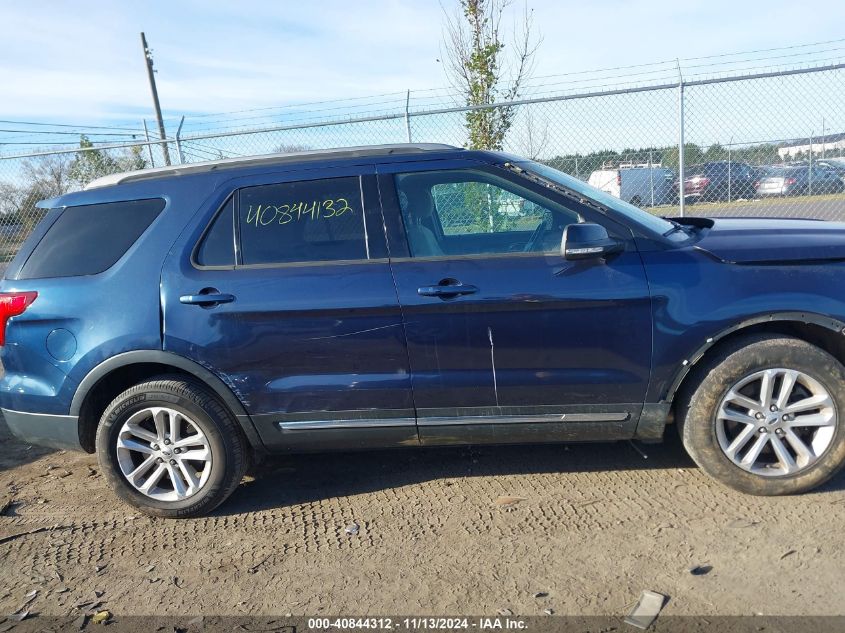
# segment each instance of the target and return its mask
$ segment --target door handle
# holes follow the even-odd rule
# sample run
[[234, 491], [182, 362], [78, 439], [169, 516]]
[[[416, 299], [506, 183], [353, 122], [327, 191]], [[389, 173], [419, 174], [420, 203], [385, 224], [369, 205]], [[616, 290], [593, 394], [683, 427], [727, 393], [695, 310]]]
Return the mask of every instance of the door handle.
[[180, 303], [190, 305], [199, 305], [205, 307], [209, 307], [223, 303], [233, 302], [235, 300], [235, 296], [230, 294], [214, 292], [214, 293], [208, 292], [210, 293], [202, 293], [194, 295], [184, 295], [179, 298]]
[[429, 296], [446, 298], [477, 293], [479, 290], [476, 286], [460, 284], [439, 284], [441, 285], [426, 286], [420, 287], [417, 291], [420, 296]]

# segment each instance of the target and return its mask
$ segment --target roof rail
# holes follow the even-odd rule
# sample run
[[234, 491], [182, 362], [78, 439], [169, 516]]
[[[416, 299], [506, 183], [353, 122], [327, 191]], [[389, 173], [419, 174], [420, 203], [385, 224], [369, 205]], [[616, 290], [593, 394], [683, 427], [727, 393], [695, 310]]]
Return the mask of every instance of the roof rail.
[[328, 158], [350, 158], [413, 154], [437, 151], [458, 150], [462, 149], [451, 145], [431, 143], [418, 144], [391, 144], [349, 147], [241, 157], [224, 159], [117, 173], [98, 178], [88, 183], [84, 188], [86, 190], [169, 175], [186, 175], [247, 166], [283, 164], [310, 161]]

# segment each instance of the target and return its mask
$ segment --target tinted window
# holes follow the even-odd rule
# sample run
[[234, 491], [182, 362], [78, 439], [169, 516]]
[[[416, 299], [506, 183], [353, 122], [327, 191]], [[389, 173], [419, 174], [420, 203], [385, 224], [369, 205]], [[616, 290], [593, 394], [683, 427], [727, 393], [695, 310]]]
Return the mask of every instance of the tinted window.
[[234, 205], [234, 199], [230, 198], [217, 215], [203, 237], [196, 254], [196, 263], [202, 266], [231, 266], [235, 264], [234, 251], [233, 215]]
[[578, 214], [516, 185], [487, 173], [463, 170], [412, 173], [396, 176], [396, 184], [411, 255], [416, 257], [519, 252], [539, 252], [559, 249], [564, 226], [581, 221]]
[[153, 221], [165, 206], [164, 200], [155, 199], [67, 207], [37, 245], [22, 269], [19, 278], [37, 278], [91, 275], [103, 272], [116, 263]]
[[243, 264], [260, 264], [364, 259], [368, 258], [365, 234], [365, 223], [359, 179], [354, 177], [304, 181], [246, 188], [239, 191], [239, 224]]

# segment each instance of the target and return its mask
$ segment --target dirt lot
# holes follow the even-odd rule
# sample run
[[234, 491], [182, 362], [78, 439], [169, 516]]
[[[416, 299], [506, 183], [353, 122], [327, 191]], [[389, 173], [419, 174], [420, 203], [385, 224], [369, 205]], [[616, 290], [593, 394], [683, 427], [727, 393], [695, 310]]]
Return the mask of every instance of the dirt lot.
[[[647, 460], [630, 444], [419, 450], [294, 457], [266, 462], [212, 518], [182, 521], [152, 520], [118, 503], [107, 488], [93, 456], [52, 452], [5, 439], [0, 442], [0, 493], [10, 505], [0, 517], [0, 538], [21, 535], [0, 544], [0, 613], [13, 613], [32, 589], [39, 590], [29, 610], [46, 615], [72, 615], [100, 591], [102, 606], [118, 614], [460, 614], [493, 614], [507, 608], [517, 615], [541, 615], [549, 607], [557, 614], [623, 614], [645, 588], [671, 596], [663, 614], [845, 614], [845, 477], [841, 476], [816, 493], [790, 498], [754, 498], [730, 491], [707, 479], [683, 454], [677, 442], [640, 447]], [[525, 498], [508, 508], [496, 504], [500, 495]], [[690, 575], [688, 567], [707, 564], [713, 569], [705, 575]], [[358, 523], [359, 533], [347, 536], [345, 527]], [[52, 531], [26, 532], [55, 526]]]

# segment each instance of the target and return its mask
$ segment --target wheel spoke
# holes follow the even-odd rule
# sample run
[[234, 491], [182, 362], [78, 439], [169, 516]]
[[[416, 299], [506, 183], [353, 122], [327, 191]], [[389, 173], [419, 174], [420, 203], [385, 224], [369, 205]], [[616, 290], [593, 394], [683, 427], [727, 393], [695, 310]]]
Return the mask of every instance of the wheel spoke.
[[744, 428], [731, 443], [730, 445], [725, 451], [728, 456], [733, 459], [736, 457], [737, 453], [745, 447], [750, 439], [755, 435], [756, 427], [754, 426], [749, 426]]
[[784, 471], [788, 474], [797, 470], [797, 465], [794, 459], [780, 437], [772, 436], [770, 438], [773, 449]]
[[832, 407], [832, 401], [827, 393], [822, 393], [814, 395], [791, 404], [784, 408], [784, 412], [792, 414], [819, 408]]
[[145, 494], [149, 494], [152, 489], [160, 480], [166, 471], [164, 464], [158, 464], [156, 469], [138, 489]]
[[134, 485], [135, 479], [149, 471], [149, 470], [156, 461], [155, 456], [151, 455], [144, 459], [140, 465], [127, 475], [127, 477]]
[[760, 396], [760, 406], [765, 410], [767, 410], [772, 402], [773, 395], [774, 381], [777, 374], [774, 370], [767, 370], [763, 372], [761, 379]]
[[155, 443], [158, 438], [155, 434], [134, 423], [126, 423], [126, 429], [133, 435], [139, 438], [151, 443]]
[[722, 419], [743, 424], [754, 426], [757, 422], [754, 418], [747, 414], [742, 413], [727, 409], [723, 409], [719, 414], [719, 418]]
[[168, 463], [166, 466], [167, 468], [168, 475], [173, 485], [174, 490], [178, 498], [182, 498], [186, 496], [186, 489], [184, 480], [183, 480], [178, 468]]
[[173, 443], [174, 448], [180, 447], [179, 448], [191, 446], [202, 446], [203, 448], [207, 447], [205, 436], [200, 433], [199, 433], [181, 438], [180, 440]]
[[183, 453], [179, 455], [180, 459], [185, 460], [206, 461], [210, 458], [210, 453], [207, 448], [204, 448], [200, 450], [190, 450]]
[[117, 444], [117, 449], [125, 449], [146, 454], [150, 454], [154, 453], [153, 449], [148, 445], [142, 443], [130, 438], [125, 438], [119, 437]]
[[811, 448], [807, 446], [795, 432], [791, 429], [786, 429], [786, 438], [798, 457], [798, 461], [802, 466], [807, 464], [816, 457]]
[[199, 485], [199, 479], [193, 468], [183, 460], [179, 459], [177, 462], [179, 468], [185, 479], [189, 485], [189, 492], [195, 491]]
[[180, 429], [181, 417], [179, 413], [175, 411], [168, 411], [169, 429], [168, 428], [169, 438], [174, 444], [181, 436]]
[[783, 371], [782, 383], [776, 404], [779, 409], [784, 409], [787, 405], [790, 396], [791, 396], [798, 377], [798, 372], [790, 370]]
[[153, 413], [153, 418], [158, 436], [159, 441], [163, 440], [168, 430], [168, 424], [167, 420], [168, 416], [168, 412], [164, 409], [156, 409]]
[[761, 404], [741, 394], [734, 390], [731, 390], [727, 395], [725, 399], [726, 403], [734, 404], [748, 410], [756, 412], [761, 410]]
[[787, 422], [788, 427], [822, 427], [835, 426], [835, 418], [832, 413], [819, 413], [813, 414], [796, 416], [794, 419]]
[[746, 454], [742, 458], [741, 463], [744, 467], [749, 468], [755, 463], [761, 452], [769, 440], [768, 434], [761, 434]]

